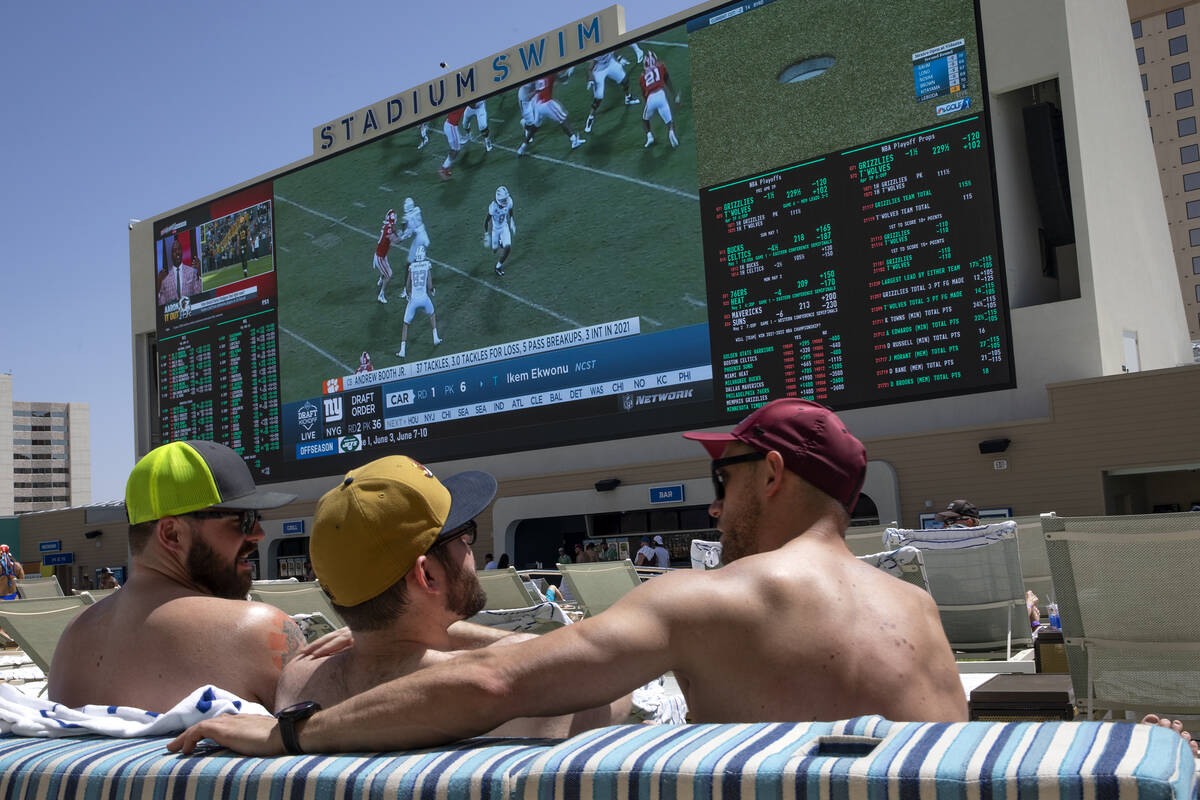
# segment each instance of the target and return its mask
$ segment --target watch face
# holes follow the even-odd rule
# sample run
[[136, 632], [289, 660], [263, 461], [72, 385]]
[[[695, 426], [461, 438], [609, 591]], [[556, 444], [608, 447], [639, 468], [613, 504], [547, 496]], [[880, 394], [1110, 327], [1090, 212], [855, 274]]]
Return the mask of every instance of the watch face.
[[276, 716], [278, 719], [299, 720], [307, 718], [321, 709], [320, 704], [313, 701], [305, 701], [290, 706], [277, 712]]

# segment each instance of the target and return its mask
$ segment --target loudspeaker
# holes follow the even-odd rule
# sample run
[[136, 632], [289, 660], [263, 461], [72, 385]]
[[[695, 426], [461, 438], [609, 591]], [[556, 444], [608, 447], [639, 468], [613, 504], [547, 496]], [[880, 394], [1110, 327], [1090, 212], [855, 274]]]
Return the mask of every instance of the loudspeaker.
[[1004, 452], [1012, 441], [1007, 438], [997, 438], [981, 441], [978, 446], [980, 454], [986, 454]]
[[93, 539], [103, 535], [103, 531], [99, 529], [85, 532], [85, 538], [89, 539]]
[[1028, 106], [1023, 109], [1025, 135], [1031, 176], [1047, 244], [1054, 247], [1075, 243], [1075, 238], [1062, 112], [1053, 103], [1045, 102]]
[[594, 485], [594, 487], [597, 492], [604, 492], [611, 491], [618, 487], [621, 483], [621, 480], [617, 478], [598, 480]]

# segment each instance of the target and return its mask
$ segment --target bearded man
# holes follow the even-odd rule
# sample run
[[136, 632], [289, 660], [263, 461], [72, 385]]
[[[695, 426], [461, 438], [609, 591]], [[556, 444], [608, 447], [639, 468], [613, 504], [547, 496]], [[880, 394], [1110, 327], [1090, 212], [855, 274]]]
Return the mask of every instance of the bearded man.
[[51, 662], [48, 693], [52, 700], [74, 708], [85, 704], [122, 705], [164, 713], [200, 686], [212, 685], [272, 709], [280, 671], [306, 642], [290, 616], [269, 605], [247, 601], [259, 541], [264, 537], [259, 511], [286, 505], [295, 495], [259, 491], [246, 464], [235, 451], [216, 442], [174, 441], [150, 452], [135, 465], [126, 485], [126, 509], [129, 520], [130, 573], [123, 589], [86, 608], [63, 633]]

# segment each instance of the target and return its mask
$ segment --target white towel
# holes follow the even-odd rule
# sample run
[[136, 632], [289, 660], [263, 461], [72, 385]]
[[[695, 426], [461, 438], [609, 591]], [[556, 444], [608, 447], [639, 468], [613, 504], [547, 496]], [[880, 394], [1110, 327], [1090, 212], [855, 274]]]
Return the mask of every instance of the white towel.
[[255, 714], [271, 716], [269, 711], [259, 704], [243, 700], [224, 690], [211, 686], [200, 687], [167, 712], [158, 713], [122, 706], [88, 705], [75, 709], [47, 700], [24, 695], [14, 687], [0, 684], [0, 733], [32, 737], [62, 737], [96, 735], [127, 738], [175, 735], [197, 722], [225, 714]]
[[561, 607], [554, 603], [547, 602], [527, 608], [483, 610], [469, 620], [474, 623], [507, 631], [518, 632], [528, 631], [545, 623], [556, 623], [560, 625], [568, 625], [573, 622], [566, 614]]

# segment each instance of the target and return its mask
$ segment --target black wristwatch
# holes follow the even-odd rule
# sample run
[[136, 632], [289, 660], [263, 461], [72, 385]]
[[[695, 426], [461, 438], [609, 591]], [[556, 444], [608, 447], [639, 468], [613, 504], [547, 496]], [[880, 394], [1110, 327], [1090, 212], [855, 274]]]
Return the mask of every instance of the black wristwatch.
[[304, 753], [299, 743], [297, 725], [322, 709], [321, 705], [313, 701], [305, 701], [290, 706], [277, 712], [276, 716], [283, 744], [287, 753], [295, 755]]

